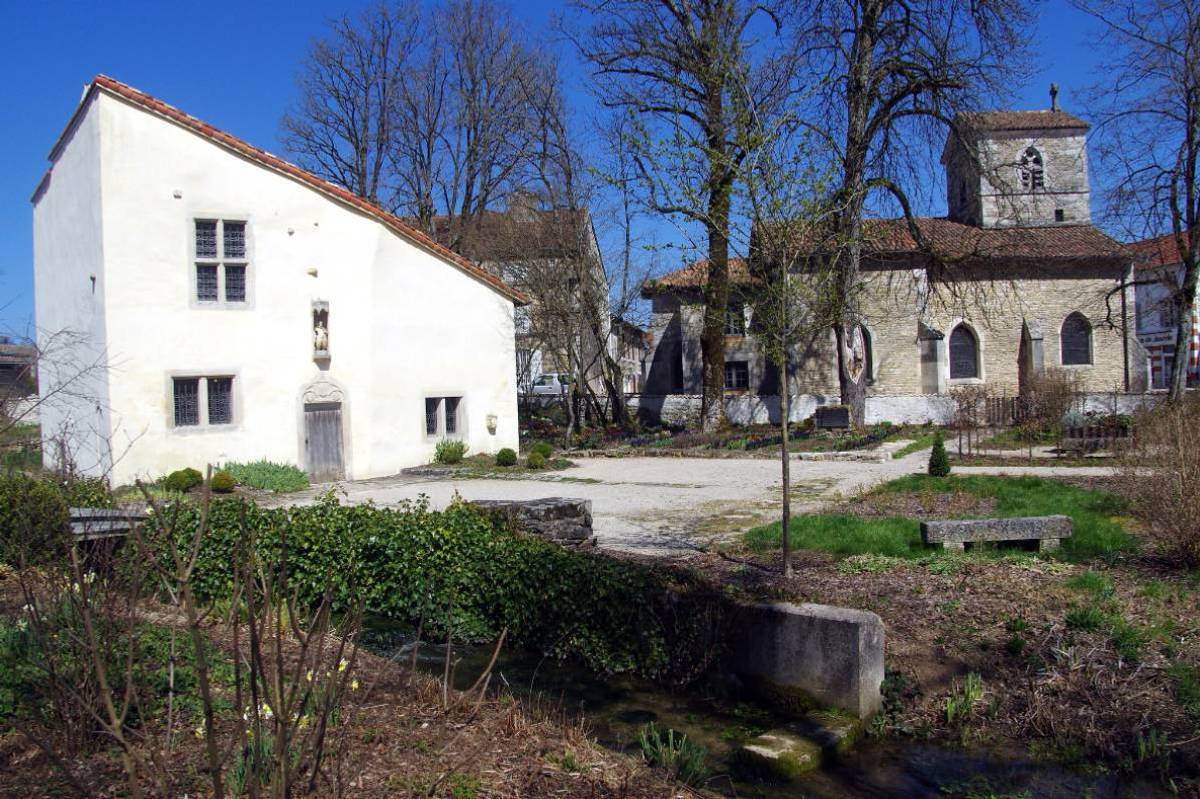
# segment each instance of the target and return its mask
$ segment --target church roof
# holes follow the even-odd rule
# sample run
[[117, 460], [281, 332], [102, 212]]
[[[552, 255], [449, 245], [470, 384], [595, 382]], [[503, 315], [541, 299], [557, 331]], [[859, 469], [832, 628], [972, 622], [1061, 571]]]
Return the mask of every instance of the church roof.
[[[435, 241], [403, 220], [371, 202], [349, 191], [178, 109], [148, 94], [107, 76], [99, 75], [94, 78], [68, 126], [52, 150], [50, 157], [54, 160], [76, 121], [98, 91], [102, 91], [184, 128], [258, 165], [296, 181], [339, 203], [349, 206], [382, 224], [385, 228], [454, 266], [518, 305], [529, 304], [529, 298], [493, 274]], [[52, 167], [39, 186], [39, 192], [52, 173]]]
[[1058, 129], [1071, 129], [1086, 130], [1091, 126], [1081, 119], [1069, 113], [1059, 110], [1036, 110], [1034, 111], [1006, 111], [964, 112], [958, 116], [959, 123], [969, 128], [981, 131], [1012, 131]]
[[[945, 263], [979, 264], [1000, 261], [1034, 262], [1058, 265], [1106, 263], [1111, 264], [1127, 263], [1132, 255], [1128, 249], [1092, 225], [1066, 225], [1039, 227], [982, 228], [939, 217], [927, 217], [914, 220], [931, 251], [930, 255]], [[864, 222], [864, 257], [876, 262], [889, 260], [925, 257], [903, 218], [890, 219], [869, 219]], [[707, 281], [708, 261], [701, 260], [646, 283], [642, 293], [646, 297], [662, 291], [701, 288]], [[730, 285], [747, 285], [754, 280], [746, 258], [730, 258]]]
[[[1014, 227], [984, 228], [953, 221], [941, 216], [915, 219], [916, 225], [934, 255], [946, 261], [1001, 259], [1049, 261], [1093, 261], [1099, 259], [1128, 260], [1129, 254], [1122, 245], [1090, 224], [1035, 227]], [[865, 248], [871, 255], [880, 256], [921, 253], [905, 219], [869, 219], [864, 224]]]

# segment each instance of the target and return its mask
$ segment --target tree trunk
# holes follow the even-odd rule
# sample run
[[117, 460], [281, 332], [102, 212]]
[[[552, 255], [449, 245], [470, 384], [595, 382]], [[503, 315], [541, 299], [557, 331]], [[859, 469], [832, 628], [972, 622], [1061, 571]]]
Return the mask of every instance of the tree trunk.
[[1172, 359], [1172, 376], [1168, 394], [1171, 401], [1181, 400], [1185, 394], [1191, 357], [1191, 346], [1193, 331], [1192, 317], [1195, 306], [1198, 279], [1197, 258], [1185, 256], [1183, 283], [1173, 300], [1176, 307], [1176, 344]]
[[725, 350], [724, 331], [728, 312], [729, 284], [728, 270], [732, 183], [732, 176], [723, 157], [727, 147], [725, 131], [722, 85], [709, 86], [706, 106], [708, 157], [708, 189], [706, 226], [708, 271], [704, 293], [705, 309], [701, 346], [703, 365], [703, 381], [701, 415], [702, 428], [706, 433], [722, 428], [726, 420], [724, 404], [725, 374]]
[[861, 429], [865, 424], [865, 412], [867, 381], [865, 362], [859, 362], [852, 350], [852, 346], [858, 331], [858, 324], [852, 319], [835, 325], [838, 362], [839, 384], [841, 396], [841, 403], [848, 408], [852, 427]]
[[782, 569], [784, 578], [792, 577], [792, 560], [790, 526], [791, 513], [790, 500], [790, 465], [789, 446], [790, 388], [788, 371], [788, 361], [785, 344], [785, 355], [780, 359], [777, 366], [779, 370], [781, 391], [780, 395], [781, 407], [780, 420], [781, 442], [782, 511], [781, 516], [782, 551], [783, 562]]

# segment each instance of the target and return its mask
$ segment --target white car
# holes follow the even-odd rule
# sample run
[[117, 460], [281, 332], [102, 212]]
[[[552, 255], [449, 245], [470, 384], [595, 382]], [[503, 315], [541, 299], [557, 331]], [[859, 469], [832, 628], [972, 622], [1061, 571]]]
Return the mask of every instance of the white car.
[[536, 396], [544, 396], [548, 395], [557, 396], [566, 392], [569, 384], [569, 376], [565, 374], [555, 373], [543, 373], [532, 384], [531, 389], [531, 393]]

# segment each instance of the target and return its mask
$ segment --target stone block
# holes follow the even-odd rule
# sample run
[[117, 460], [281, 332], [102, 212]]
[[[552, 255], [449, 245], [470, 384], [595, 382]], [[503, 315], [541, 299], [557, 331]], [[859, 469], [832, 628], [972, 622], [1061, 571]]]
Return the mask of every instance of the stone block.
[[564, 544], [579, 544], [589, 541], [593, 536], [593, 521], [591, 500], [552, 497], [533, 500], [478, 500], [470, 503], [485, 510], [502, 514], [510, 518], [515, 524], [528, 533]]
[[749, 740], [740, 749], [737, 754], [739, 770], [749, 774], [783, 782], [794, 781], [803, 775], [820, 767], [823, 753], [820, 745], [810, 739], [786, 729], [769, 731]]
[[880, 689], [884, 674], [884, 626], [879, 616], [871, 612], [821, 605], [777, 602], [745, 606], [739, 609], [732, 643], [730, 667], [752, 691], [797, 711], [820, 705], [843, 710], [860, 719], [872, 718], [883, 705]]
[[942, 544], [945, 549], [962, 550], [967, 543], [1039, 540], [1043, 550], [1055, 549], [1061, 540], [1072, 536], [1072, 520], [1063, 514], [1043, 517], [1024, 517], [995, 519], [926, 521], [921, 523], [921, 535], [926, 544]]

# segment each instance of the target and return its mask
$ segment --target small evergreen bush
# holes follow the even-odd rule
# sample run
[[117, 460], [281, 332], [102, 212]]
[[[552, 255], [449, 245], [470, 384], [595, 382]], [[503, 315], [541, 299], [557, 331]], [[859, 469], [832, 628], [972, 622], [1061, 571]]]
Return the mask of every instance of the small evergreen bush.
[[495, 460], [497, 466], [502, 467], [510, 467], [516, 465], [517, 461], [517, 454], [512, 448], [502, 448], [497, 454]]
[[550, 443], [545, 441], [537, 441], [530, 449], [530, 454], [540, 454], [543, 459], [548, 459], [552, 456], [554, 449]]
[[944, 444], [942, 435], [939, 432], [935, 437], [928, 464], [928, 475], [936, 477], [944, 477], [950, 475], [951, 469], [947, 453]]
[[533, 452], [528, 455], [526, 463], [529, 469], [543, 469], [546, 465], [546, 459], [540, 452]]
[[198, 486], [203, 483], [203, 477], [201, 473], [195, 469], [189, 467], [172, 472], [167, 477], [162, 480], [163, 487], [171, 491], [175, 491], [185, 493]]
[[222, 470], [228, 473], [237, 484], [251, 488], [282, 493], [303, 490], [310, 486], [307, 474], [295, 465], [271, 462], [266, 459], [247, 463], [232, 462], [223, 465]]
[[236, 481], [228, 471], [221, 470], [214, 473], [211, 479], [210, 485], [212, 492], [223, 494], [232, 492], [236, 485]]
[[438, 463], [447, 464], [456, 464], [461, 462], [467, 451], [467, 445], [463, 441], [455, 439], [442, 439], [437, 444], [435, 450], [435, 459]]
[[44, 562], [60, 551], [65, 543], [69, 518], [69, 508], [63, 493], [53, 482], [16, 474], [0, 475], [0, 561], [12, 564]]

